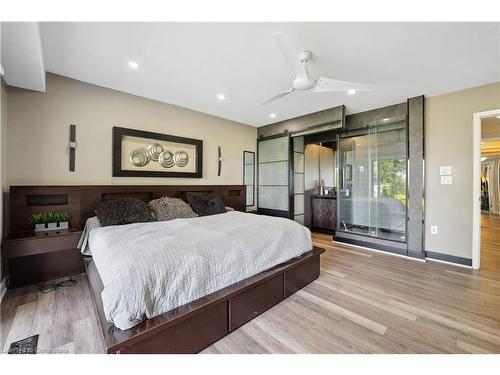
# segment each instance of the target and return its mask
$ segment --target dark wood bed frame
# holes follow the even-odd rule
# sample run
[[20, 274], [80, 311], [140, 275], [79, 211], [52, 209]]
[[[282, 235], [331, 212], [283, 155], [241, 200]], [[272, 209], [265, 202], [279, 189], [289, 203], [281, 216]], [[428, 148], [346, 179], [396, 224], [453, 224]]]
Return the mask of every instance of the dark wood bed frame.
[[[278, 303], [316, 279], [320, 272], [320, 256], [325, 249], [315, 248], [300, 256], [192, 302], [155, 317], [148, 319], [128, 330], [120, 330], [106, 320], [101, 295], [103, 284], [91, 258], [85, 258], [84, 262], [94, 307], [102, 334], [103, 345], [107, 353], [123, 353], [127, 354], [140, 353], [197, 353]], [[32, 224], [28, 219], [33, 212], [47, 210], [69, 211], [71, 215], [70, 230], [76, 231], [81, 230], [86, 219], [94, 215], [94, 211], [99, 203], [106, 200], [132, 196], [147, 201], [165, 195], [184, 198], [187, 191], [200, 191], [217, 193], [222, 197], [226, 205], [245, 212], [246, 200], [246, 191], [244, 185], [129, 186], [105, 185], [107, 186], [14, 186], [10, 188], [10, 235], [32, 230]]]

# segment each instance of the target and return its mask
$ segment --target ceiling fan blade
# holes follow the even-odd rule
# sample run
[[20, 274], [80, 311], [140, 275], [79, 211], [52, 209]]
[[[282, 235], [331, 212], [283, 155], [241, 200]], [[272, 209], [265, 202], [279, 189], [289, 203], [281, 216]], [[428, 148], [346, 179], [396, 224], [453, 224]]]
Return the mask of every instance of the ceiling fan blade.
[[296, 90], [293, 88], [285, 92], [279, 94], [263, 102], [262, 105], [266, 105], [276, 101], [277, 100], [289, 94], [290, 94]]
[[294, 73], [299, 76], [306, 78], [308, 78], [307, 72], [304, 66], [300, 60], [298, 53], [294, 48], [288, 39], [283, 32], [278, 32], [273, 35], [283, 55], [285, 60]]
[[355, 90], [359, 92], [367, 92], [375, 90], [375, 86], [350, 82], [335, 80], [323, 77], [317, 79], [313, 92], [333, 92], [344, 91]]

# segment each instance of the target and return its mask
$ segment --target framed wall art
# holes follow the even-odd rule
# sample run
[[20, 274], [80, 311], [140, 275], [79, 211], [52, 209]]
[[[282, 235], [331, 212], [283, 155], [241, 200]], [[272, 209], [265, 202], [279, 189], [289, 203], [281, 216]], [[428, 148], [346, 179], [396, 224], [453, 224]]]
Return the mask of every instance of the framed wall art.
[[195, 139], [119, 127], [113, 127], [113, 177], [164, 177], [187, 178], [202, 178], [202, 171], [203, 141]]

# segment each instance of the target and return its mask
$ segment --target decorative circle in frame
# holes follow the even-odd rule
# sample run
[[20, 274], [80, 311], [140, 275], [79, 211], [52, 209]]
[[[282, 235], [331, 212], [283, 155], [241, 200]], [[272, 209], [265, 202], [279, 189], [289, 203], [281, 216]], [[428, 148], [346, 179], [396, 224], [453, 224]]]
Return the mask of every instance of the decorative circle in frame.
[[132, 151], [130, 154], [129, 160], [131, 164], [138, 167], [142, 167], [146, 166], [149, 162], [150, 160], [145, 149], [144, 148], [140, 148]]
[[159, 157], [162, 151], [163, 153], [164, 149], [162, 145], [158, 143], [152, 143], [154, 144], [150, 144], [147, 149], [147, 154], [150, 159], [151, 160], [157, 162], [159, 161]]
[[161, 166], [165, 168], [170, 168], [174, 166], [173, 154], [169, 151], [165, 150], [165, 151], [160, 152], [158, 160]]
[[189, 157], [186, 151], [177, 151], [174, 155], [173, 159], [174, 159], [175, 164], [179, 167], [184, 167], [188, 164], [189, 160]]

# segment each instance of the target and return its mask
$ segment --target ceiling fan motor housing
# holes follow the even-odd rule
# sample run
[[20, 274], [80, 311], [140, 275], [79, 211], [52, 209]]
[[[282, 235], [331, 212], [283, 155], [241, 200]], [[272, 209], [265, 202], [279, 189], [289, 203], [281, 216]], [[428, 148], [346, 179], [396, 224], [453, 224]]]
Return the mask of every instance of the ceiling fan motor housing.
[[296, 90], [305, 90], [312, 89], [315, 85], [315, 79], [302, 77], [298, 76], [293, 82], [293, 88]]

